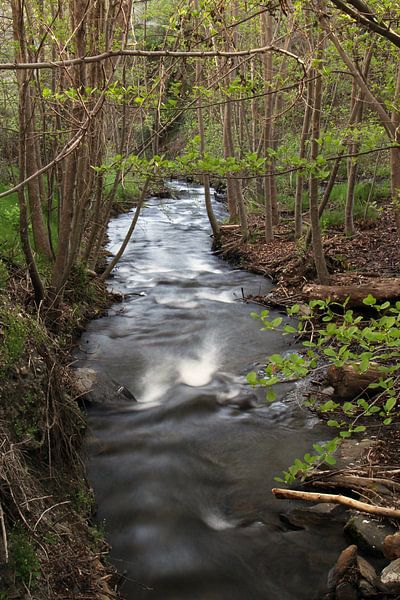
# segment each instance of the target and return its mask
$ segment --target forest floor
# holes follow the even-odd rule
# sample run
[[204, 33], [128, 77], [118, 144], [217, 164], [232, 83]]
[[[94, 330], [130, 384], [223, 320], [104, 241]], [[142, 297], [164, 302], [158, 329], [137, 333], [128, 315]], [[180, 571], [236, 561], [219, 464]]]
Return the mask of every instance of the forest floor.
[[[222, 255], [242, 267], [270, 278], [275, 284], [273, 293], [268, 300], [284, 304], [297, 301], [303, 297], [302, 288], [306, 283], [315, 281], [316, 275], [311, 250], [305, 250], [300, 243], [293, 241], [293, 222], [283, 218], [281, 224], [275, 228], [275, 239], [270, 244], [264, 241], [264, 219], [262, 215], [253, 214], [249, 216], [250, 242], [244, 243], [241, 239], [240, 229], [223, 229], [222, 248]], [[380, 213], [378, 220], [356, 223], [357, 233], [351, 238], [345, 237], [340, 227], [333, 228], [324, 234], [323, 241], [331, 285], [355, 285], [364, 284], [381, 277], [389, 278], [400, 276], [400, 246], [393, 211], [385, 210]]]

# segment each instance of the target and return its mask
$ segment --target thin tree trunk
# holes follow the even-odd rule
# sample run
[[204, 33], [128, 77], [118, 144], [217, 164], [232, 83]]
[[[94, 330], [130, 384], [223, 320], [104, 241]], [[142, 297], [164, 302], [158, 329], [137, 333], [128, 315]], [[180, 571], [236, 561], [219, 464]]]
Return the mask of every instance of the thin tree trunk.
[[[35, 138], [35, 118], [31, 84], [32, 78], [32, 72], [28, 71], [23, 75], [18, 75], [19, 103], [24, 105], [24, 111], [19, 111], [19, 129], [25, 138], [23, 143], [25, 155], [23, 177], [29, 177], [39, 170], [37, 159], [37, 144]], [[52, 255], [43, 216], [39, 181], [37, 177], [27, 183], [30, 217], [32, 225], [32, 231], [36, 250], [51, 259]], [[29, 58], [26, 41], [26, 34], [24, 22], [24, 9], [25, 3], [20, 0], [12, 0], [13, 32], [16, 58], [17, 62], [27, 62]]]
[[[351, 236], [355, 234], [354, 219], [355, 190], [357, 181], [358, 167], [357, 157], [348, 157], [348, 181], [345, 210], [345, 226], [344, 228], [346, 236]], [[364, 95], [360, 92], [358, 98], [358, 85], [355, 79], [353, 79], [352, 92], [352, 117], [350, 121], [350, 125], [358, 126], [362, 122], [364, 103]], [[369, 49], [364, 62], [363, 71], [363, 77], [366, 82], [367, 80], [373, 52], [373, 45]], [[349, 142], [349, 154], [356, 155], [360, 148], [360, 141], [354, 139]]]
[[[265, 237], [267, 244], [273, 240], [273, 224], [274, 220], [273, 207], [271, 193], [271, 187], [267, 177], [264, 181], [264, 200], [265, 222]], [[267, 94], [264, 98], [264, 114], [263, 137], [263, 143], [262, 145], [264, 156], [266, 156], [271, 145], [271, 135], [272, 129], [271, 124], [273, 103], [271, 94]], [[272, 16], [264, 13], [260, 15], [261, 23], [262, 44], [267, 45], [271, 43], [272, 39]], [[272, 83], [272, 52], [267, 52], [262, 57], [263, 67], [264, 83], [267, 91], [269, 91]], [[267, 175], [271, 176], [272, 165], [270, 159], [267, 159]]]
[[[299, 157], [300, 162], [306, 158], [306, 143], [310, 133], [310, 128], [312, 109], [311, 105], [312, 97], [312, 81], [308, 81], [307, 86], [306, 103], [300, 140]], [[295, 239], [299, 239], [302, 234], [302, 221], [304, 177], [300, 170], [296, 180], [295, 205], [295, 212], [294, 216], [295, 224]]]
[[[313, 252], [318, 281], [323, 284], [329, 283], [329, 275], [326, 264], [323, 249], [321, 234], [319, 213], [318, 200], [318, 178], [315, 172], [311, 172], [309, 183], [310, 216], [311, 224]], [[310, 157], [311, 161], [315, 161], [318, 155], [319, 151], [320, 123], [321, 119], [322, 95], [322, 76], [315, 72], [316, 77], [314, 83], [311, 129], [311, 146]], [[316, 58], [322, 60], [322, 51], [323, 37], [320, 31], [318, 36]]]
[[132, 221], [124, 240], [120, 248], [99, 279], [104, 282], [108, 277], [121, 258], [131, 238], [136, 226], [138, 220], [140, 215], [141, 209], [145, 200], [150, 181], [150, 178], [147, 178], [143, 186], [141, 194], [136, 207]]
[[[394, 208], [396, 225], [398, 233], [400, 234], [400, 148], [393, 148], [391, 151], [390, 164], [391, 162], [391, 187], [392, 201]], [[395, 141], [400, 144], [400, 112], [398, 108], [400, 100], [400, 62], [397, 69], [397, 74], [395, 96], [393, 104], [394, 108], [392, 114], [392, 122], [395, 132]]]

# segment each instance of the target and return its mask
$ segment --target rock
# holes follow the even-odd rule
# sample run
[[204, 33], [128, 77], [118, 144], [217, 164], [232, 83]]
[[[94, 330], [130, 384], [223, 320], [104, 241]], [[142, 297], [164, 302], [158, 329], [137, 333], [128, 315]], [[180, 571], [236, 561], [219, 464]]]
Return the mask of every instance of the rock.
[[390, 563], [381, 573], [381, 582], [389, 591], [394, 592], [400, 592], [400, 557]]
[[351, 545], [342, 551], [335, 565], [328, 574], [328, 581], [327, 583], [329, 591], [335, 590], [342, 581], [354, 581], [356, 577], [357, 571], [356, 567], [357, 563], [358, 549], [356, 545]]
[[367, 387], [372, 383], [374, 383], [382, 377], [382, 373], [377, 367], [371, 366], [366, 372], [360, 373], [354, 365], [345, 365], [338, 367], [334, 365], [330, 365], [327, 371], [327, 382], [335, 389], [335, 398], [339, 400], [350, 400], [366, 392], [367, 388], [370, 396], [376, 395], [378, 389], [370, 390]]
[[357, 566], [361, 579], [367, 581], [371, 586], [376, 587], [379, 583], [379, 579], [374, 567], [370, 564], [367, 560], [360, 556], [357, 556]]
[[354, 439], [346, 440], [339, 446], [335, 454], [336, 460], [337, 460], [336, 467], [337, 470], [344, 469], [347, 467], [356, 465], [360, 462], [364, 461], [365, 454], [374, 446], [377, 444], [377, 440], [366, 438], [358, 441]]
[[362, 596], [362, 598], [373, 598], [379, 596], [381, 597], [381, 594], [379, 590], [378, 590], [366, 580], [362, 579], [358, 582], [358, 587], [360, 592]]
[[394, 532], [394, 528], [389, 525], [383, 524], [380, 520], [376, 519], [369, 515], [356, 513], [354, 516], [352, 516], [345, 526], [345, 531], [351, 538], [353, 542], [357, 544], [360, 549], [372, 554], [379, 555], [383, 554], [384, 541], [386, 537]]
[[332, 386], [328, 386], [328, 387], [323, 388], [320, 393], [323, 395], [330, 397], [331, 397], [334, 395], [335, 391], [333, 387]]
[[383, 545], [383, 552], [385, 557], [390, 560], [394, 560], [400, 557], [400, 532], [397, 532], [392, 535], [388, 535], [385, 539]]
[[344, 508], [336, 504], [325, 503], [322, 503], [311, 506], [297, 507], [289, 510], [285, 513], [280, 514], [280, 519], [285, 523], [296, 528], [307, 528], [305, 527], [324, 524], [328, 521], [344, 521]]
[[75, 371], [75, 385], [81, 398], [85, 404], [96, 405], [100, 406], [114, 404], [119, 401], [126, 400], [133, 402], [137, 402], [133, 395], [126, 387], [119, 384], [105, 373], [89, 368], [77, 368]]
[[356, 585], [352, 583], [348, 582], [342, 582], [337, 586], [336, 591], [336, 597], [335, 595], [336, 600], [358, 600], [358, 593]]

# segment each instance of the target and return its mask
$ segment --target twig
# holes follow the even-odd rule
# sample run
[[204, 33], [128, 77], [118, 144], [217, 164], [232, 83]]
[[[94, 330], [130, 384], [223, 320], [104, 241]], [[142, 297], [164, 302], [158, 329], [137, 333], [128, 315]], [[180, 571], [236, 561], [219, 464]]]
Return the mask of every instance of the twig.
[[277, 488], [273, 488], [272, 493], [279, 498], [297, 499], [312, 502], [341, 504], [359, 511], [386, 517], [400, 519], [400, 510], [392, 508], [378, 506], [355, 500], [346, 496], [333, 494], [316, 493], [291, 490]]
[[53, 505], [49, 507], [44, 511], [36, 522], [33, 528], [33, 531], [36, 531], [38, 525], [46, 513], [59, 506], [67, 504], [70, 504], [70, 501], [64, 501]]
[[5, 556], [5, 563], [8, 563], [9, 558], [8, 547], [7, 537], [7, 533], [5, 525], [4, 514], [1, 502], [0, 503], [0, 522], [3, 540]]

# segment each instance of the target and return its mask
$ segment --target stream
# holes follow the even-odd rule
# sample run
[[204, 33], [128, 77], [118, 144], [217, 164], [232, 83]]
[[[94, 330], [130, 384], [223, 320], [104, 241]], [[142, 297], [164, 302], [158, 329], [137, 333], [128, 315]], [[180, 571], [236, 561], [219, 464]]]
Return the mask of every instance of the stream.
[[[289, 501], [277, 500], [271, 494], [275, 476], [327, 435], [313, 416], [303, 409], [292, 391], [287, 398], [285, 387], [274, 404], [263, 402], [264, 391], [255, 391], [246, 384], [245, 373], [260, 366], [268, 354], [290, 350], [289, 339], [272, 332], [260, 332], [260, 323], [249, 315], [261, 308], [242, 301], [242, 294], [265, 294], [271, 287], [269, 280], [235, 268], [213, 255], [202, 187], [171, 181], [171, 199], [150, 199], [146, 204], [133, 237], [109, 285], [126, 296], [123, 302], [112, 307], [107, 316], [90, 323], [80, 342], [79, 364], [102, 370], [133, 392], [138, 402], [123, 400], [112, 406], [90, 409], [88, 417], [87, 456], [88, 474], [98, 502], [98, 522], [103, 523], [112, 549], [110, 559], [126, 578], [122, 590], [128, 600], [307, 600], [321, 598], [328, 572], [345, 544], [341, 532], [332, 526], [288, 530], [278, 516], [290, 507]], [[108, 229], [110, 252], [117, 251], [133, 215], [127, 214], [113, 218]], [[225, 208], [216, 202], [217, 217], [224, 218]]]

